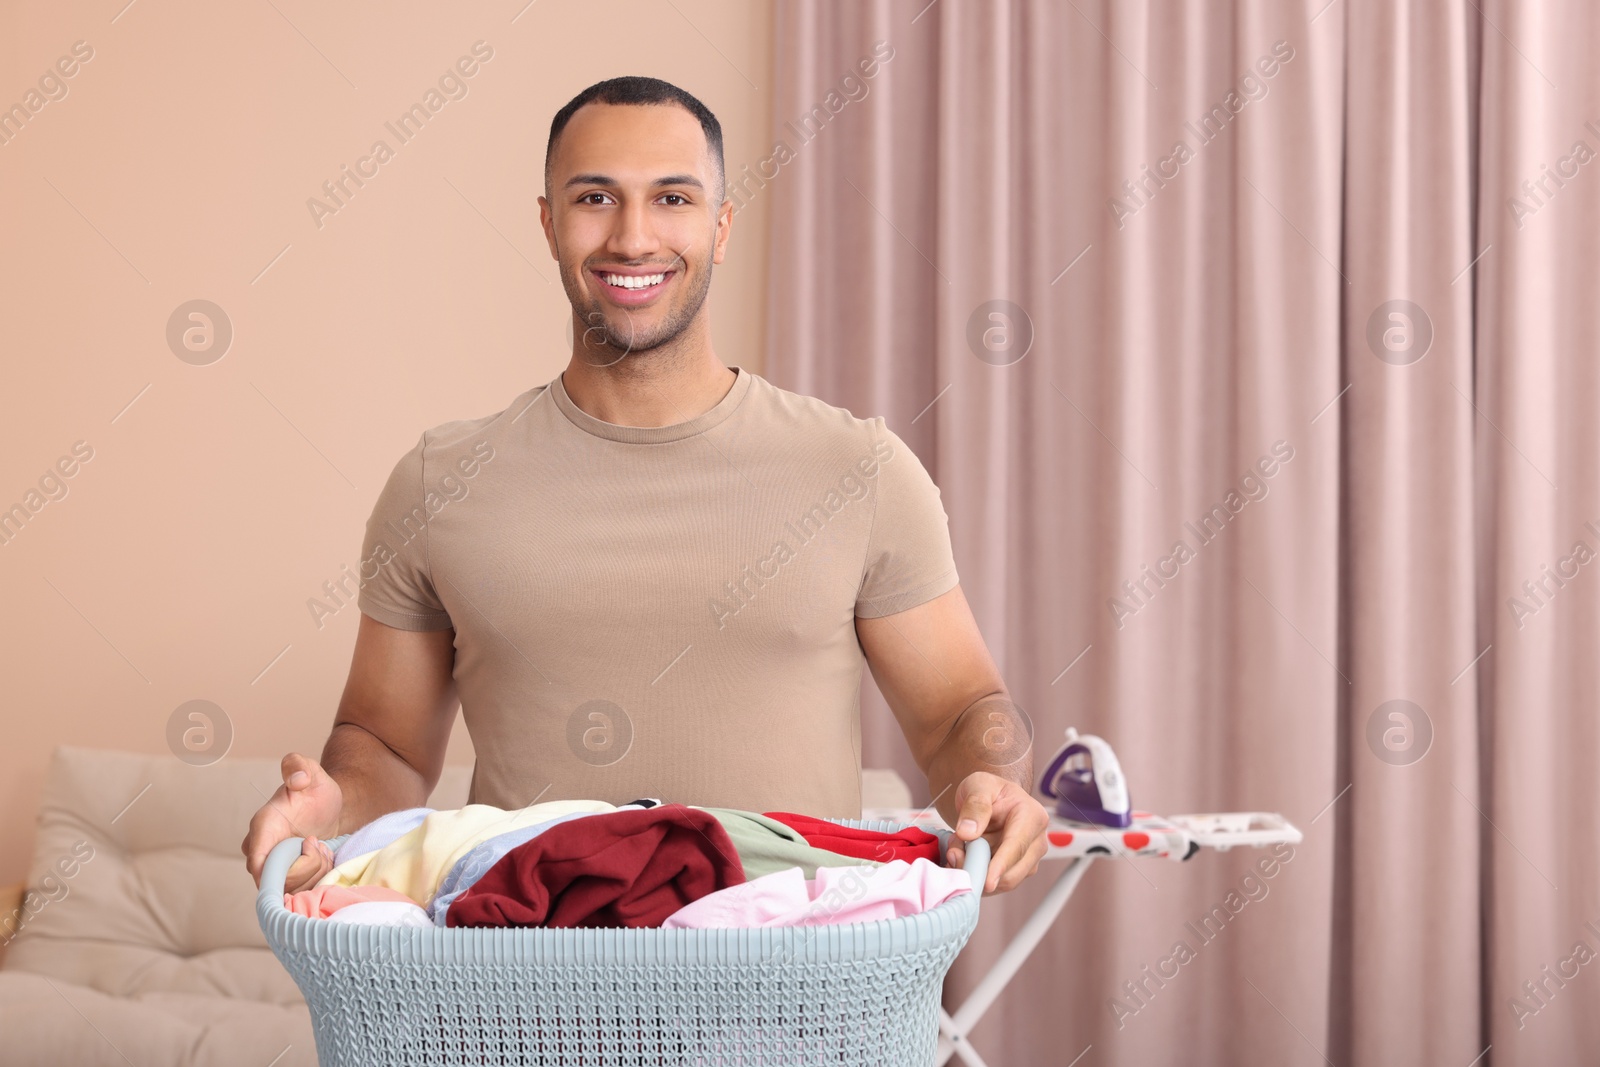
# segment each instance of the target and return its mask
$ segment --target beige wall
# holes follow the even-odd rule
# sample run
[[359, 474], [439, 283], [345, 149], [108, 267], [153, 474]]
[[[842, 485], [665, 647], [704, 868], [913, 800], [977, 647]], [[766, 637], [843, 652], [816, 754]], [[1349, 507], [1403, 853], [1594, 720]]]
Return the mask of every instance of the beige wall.
[[[233, 756], [320, 750], [347, 672], [358, 616], [352, 604], [316, 626], [306, 601], [358, 560], [364, 522], [391, 466], [427, 426], [502, 410], [516, 393], [554, 377], [567, 362], [566, 302], [536, 220], [545, 135], [553, 112], [587, 83], [626, 72], [663, 76], [700, 96], [724, 123], [730, 172], [769, 147], [770, 9], [744, 0], [595, 4], [564, 0], [433, 5], [153, 2], [58, 5], [38, 1], [0, 7], [0, 107], [19, 102], [44, 79], [43, 105], [0, 150], [0, 508], [21, 502], [62, 456], [73, 475], [0, 551], [5, 739], [0, 751], [0, 883], [25, 875], [41, 777], [58, 742], [163, 753], [172, 712], [192, 698], [216, 702], [233, 726]], [[738, 218], [729, 255], [713, 289], [715, 345], [721, 360], [760, 372], [766, 219], [760, 197]], [[177, 359], [166, 338], [168, 320], [183, 302], [212, 300], [232, 321], [233, 341], [221, 360], [200, 366]], [[384, 129], [481, 40], [494, 52], [407, 144]], [[306, 201], [384, 138], [394, 153], [340, 209], [314, 222]], [[459, 725], [449, 760], [471, 761], [470, 745]], [[49, 78], [60, 56], [71, 77]]]

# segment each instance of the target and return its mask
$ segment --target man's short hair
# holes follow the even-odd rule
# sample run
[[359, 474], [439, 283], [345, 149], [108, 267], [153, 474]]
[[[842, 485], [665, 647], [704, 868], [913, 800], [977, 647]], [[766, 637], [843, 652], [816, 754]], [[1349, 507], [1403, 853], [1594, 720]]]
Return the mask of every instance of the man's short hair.
[[623, 76], [598, 82], [583, 90], [558, 111], [552, 121], [547, 146], [545, 173], [546, 195], [550, 190], [551, 167], [555, 148], [560, 135], [574, 114], [586, 104], [595, 103], [614, 105], [678, 105], [689, 111], [700, 123], [717, 173], [717, 205], [724, 199], [726, 186], [722, 133], [719, 121], [703, 103], [686, 91], [668, 82], [655, 78], [639, 76]]

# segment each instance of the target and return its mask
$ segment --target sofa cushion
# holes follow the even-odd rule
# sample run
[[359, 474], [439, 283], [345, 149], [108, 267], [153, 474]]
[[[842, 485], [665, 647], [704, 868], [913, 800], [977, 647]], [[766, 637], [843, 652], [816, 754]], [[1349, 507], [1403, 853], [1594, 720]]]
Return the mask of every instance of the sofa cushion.
[[126, 1067], [130, 1064], [169, 1067], [233, 1067], [240, 1064], [277, 1067], [316, 1067], [318, 1061], [308, 1011], [303, 1003], [285, 1006], [207, 995], [155, 992], [120, 998], [42, 975], [9, 970], [0, 973], [0, 1062], [10, 1067]]
[[[173, 758], [63, 746], [55, 751], [42, 799], [23, 927], [4, 956], [3, 971], [37, 974], [116, 997], [144, 997], [149, 995], [218, 996], [285, 1006], [302, 1002], [298, 989], [265, 944], [253, 909], [256, 892], [239, 847], [252, 815], [281, 783], [279, 759], [225, 759], [206, 767], [193, 766]], [[447, 767], [430, 804], [457, 808], [465, 801], [471, 768]]]

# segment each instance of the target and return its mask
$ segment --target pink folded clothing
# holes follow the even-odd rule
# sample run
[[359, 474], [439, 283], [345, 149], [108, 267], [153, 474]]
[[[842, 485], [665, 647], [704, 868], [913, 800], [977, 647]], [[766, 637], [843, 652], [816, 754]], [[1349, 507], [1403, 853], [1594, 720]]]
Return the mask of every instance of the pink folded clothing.
[[877, 831], [848, 827], [832, 821], [805, 815], [785, 812], [765, 812], [765, 816], [789, 827], [799, 833], [811, 847], [833, 852], [859, 859], [881, 862], [903, 860], [909, 863], [921, 857], [935, 863], [939, 863], [939, 838], [925, 830], [910, 826], [894, 832]]
[[717, 928], [807, 926], [876, 921], [920, 913], [972, 889], [971, 879], [963, 869], [944, 867], [922, 857], [912, 861], [894, 860], [881, 866], [818, 867], [815, 880], [807, 881], [799, 868], [789, 868], [711, 893], [677, 910], [662, 923], [663, 928]]
[[426, 929], [435, 929], [432, 920], [424, 909], [410, 900], [401, 902], [384, 900], [359, 902], [342, 908], [327, 917], [327, 922], [334, 924], [340, 923], [389, 926]]
[[328, 885], [286, 894], [284, 898], [284, 906], [293, 913], [312, 918], [327, 918], [341, 909], [358, 903], [377, 902], [408, 903], [416, 905], [416, 901], [395, 890], [379, 886], [350, 886]]

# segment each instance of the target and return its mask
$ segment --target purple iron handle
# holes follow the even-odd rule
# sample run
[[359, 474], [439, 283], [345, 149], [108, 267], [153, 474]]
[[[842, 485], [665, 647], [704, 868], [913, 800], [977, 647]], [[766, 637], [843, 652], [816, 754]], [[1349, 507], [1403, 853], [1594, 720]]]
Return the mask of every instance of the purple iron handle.
[[1075, 729], [1069, 728], [1066, 743], [1054, 756], [1040, 781], [1040, 791], [1045, 797], [1056, 800], [1056, 813], [1065, 819], [1116, 828], [1125, 828], [1131, 825], [1131, 806], [1120, 766], [1110, 748], [1102, 739], [1088, 735], [1080, 738]]

